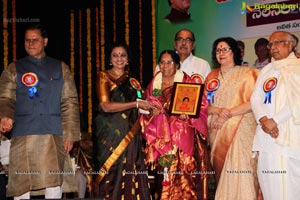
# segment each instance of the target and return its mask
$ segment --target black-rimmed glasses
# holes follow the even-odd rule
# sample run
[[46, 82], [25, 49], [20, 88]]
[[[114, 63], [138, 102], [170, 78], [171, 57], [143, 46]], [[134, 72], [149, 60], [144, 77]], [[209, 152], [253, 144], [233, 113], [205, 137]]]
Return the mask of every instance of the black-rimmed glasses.
[[192, 43], [194, 40], [191, 38], [186, 38], [178, 37], [177, 36], [176, 41], [181, 43], [185, 42], [188, 43]]
[[232, 49], [229, 47], [223, 47], [225, 48], [220, 48], [216, 49], [216, 54], [220, 54], [222, 51], [222, 53], [226, 53], [230, 51]]

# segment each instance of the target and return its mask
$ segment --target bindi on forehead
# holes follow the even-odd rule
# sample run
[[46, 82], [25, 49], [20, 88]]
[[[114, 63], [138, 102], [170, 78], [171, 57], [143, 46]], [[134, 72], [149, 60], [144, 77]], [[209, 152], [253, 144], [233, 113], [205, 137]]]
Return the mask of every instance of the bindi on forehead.
[[127, 57], [127, 53], [125, 52], [119, 51], [121, 52], [112, 52], [111, 56], [112, 55], [114, 57]]
[[223, 47], [221, 48], [226, 47], [230, 47], [228, 43], [225, 41], [220, 41], [217, 46], [218, 47]]
[[220, 44], [216, 47], [218, 48], [229, 47], [225, 44]]
[[119, 55], [127, 53], [125, 52], [127, 51], [118, 50], [120, 51], [116, 50], [118, 51], [112, 51], [112, 53], [117, 54]]

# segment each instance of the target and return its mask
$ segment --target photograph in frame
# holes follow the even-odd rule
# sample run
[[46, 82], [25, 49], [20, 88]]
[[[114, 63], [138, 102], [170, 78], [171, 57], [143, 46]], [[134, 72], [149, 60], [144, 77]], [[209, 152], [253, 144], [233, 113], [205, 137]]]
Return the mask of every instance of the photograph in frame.
[[198, 117], [200, 112], [201, 104], [204, 88], [204, 84], [187, 83], [183, 83], [175, 82], [174, 85], [174, 92], [173, 90], [170, 106], [169, 114], [172, 115], [179, 115], [184, 113], [188, 115], [192, 118], [196, 118]]

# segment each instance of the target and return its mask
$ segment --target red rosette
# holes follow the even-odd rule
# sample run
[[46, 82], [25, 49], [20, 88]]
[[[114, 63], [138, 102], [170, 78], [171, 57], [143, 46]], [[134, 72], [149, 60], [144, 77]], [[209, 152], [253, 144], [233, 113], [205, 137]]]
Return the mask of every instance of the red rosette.
[[134, 78], [130, 78], [130, 80], [129, 80], [132, 87], [137, 90], [141, 90], [142, 88], [138, 80]]
[[37, 85], [38, 83], [38, 78], [36, 74], [31, 72], [29, 72], [24, 74], [23, 73], [21, 80], [24, 85], [28, 87], [33, 87]]
[[193, 74], [191, 77], [192, 81], [195, 83], [200, 84], [204, 84], [204, 79], [201, 75], [197, 74]]
[[276, 88], [277, 84], [277, 79], [278, 78], [272, 77], [268, 79], [264, 82], [263, 89], [265, 92], [270, 92]]
[[215, 78], [214, 78], [210, 80], [209, 81], [207, 84], [206, 88], [208, 92], [213, 92], [217, 90], [218, 90], [219, 86], [220, 88], [220, 83], [219, 79]]

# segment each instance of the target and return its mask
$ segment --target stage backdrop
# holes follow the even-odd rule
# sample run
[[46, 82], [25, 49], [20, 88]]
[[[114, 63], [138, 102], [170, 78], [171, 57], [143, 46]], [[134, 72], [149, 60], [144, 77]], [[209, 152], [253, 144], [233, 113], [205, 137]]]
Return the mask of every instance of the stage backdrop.
[[270, 0], [239, 0], [235, 1], [231, 0], [207, 0], [203, 1], [197, 0], [191, 0], [191, 6], [189, 10], [191, 17], [191, 22], [178, 23], [174, 24], [169, 22], [164, 19], [166, 15], [170, 12], [170, 7], [167, 0], [156, 0], [157, 45], [157, 54], [166, 49], [172, 49], [174, 42], [174, 36], [177, 31], [182, 28], [187, 28], [191, 30], [195, 33], [196, 41], [196, 47], [195, 54], [211, 62], [211, 49], [213, 41], [220, 37], [229, 36], [234, 38], [244, 40], [246, 47], [245, 60], [249, 61], [252, 65], [255, 59], [254, 48], [254, 44], [257, 38], [262, 37], [268, 38], [271, 33], [278, 30], [293, 32], [296, 36], [300, 37], [300, 5], [299, 0], [286, 1]]

